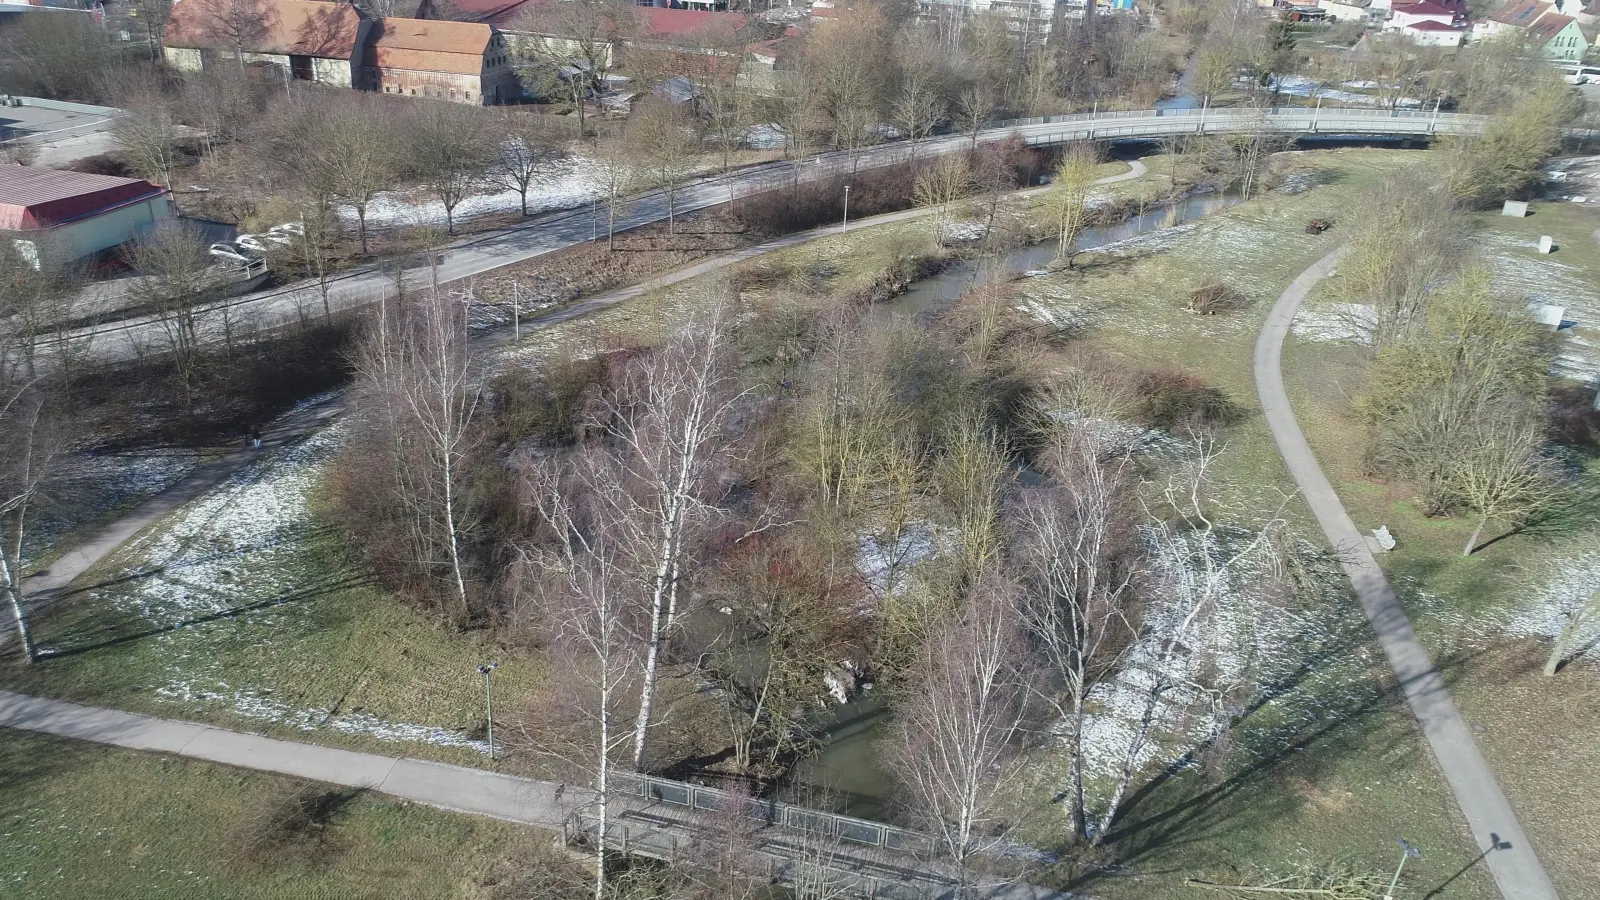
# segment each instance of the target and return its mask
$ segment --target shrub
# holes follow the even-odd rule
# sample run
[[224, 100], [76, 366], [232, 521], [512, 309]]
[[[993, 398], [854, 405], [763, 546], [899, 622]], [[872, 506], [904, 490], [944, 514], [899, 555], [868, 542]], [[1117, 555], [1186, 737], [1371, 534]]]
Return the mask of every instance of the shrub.
[[1238, 290], [1215, 278], [1210, 278], [1203, 283], [1192, 292], [1187, 307], [1190, 311], [1203, 315], [1215, 315], [1243, 308], [1249, 304], [1248, 298]]
[[1171, 431], [1187, 427], [1202, 428], [1227, 425], [1237, 421], [1241, 410], [1219, 389], [1208, 385], [1198, 376], [1169, 370], [1162, 370], [1145, 374], [1139, 379], [1136, 390], [1141, 399], [1140, 408], [1141, 417], [1151, 426]]

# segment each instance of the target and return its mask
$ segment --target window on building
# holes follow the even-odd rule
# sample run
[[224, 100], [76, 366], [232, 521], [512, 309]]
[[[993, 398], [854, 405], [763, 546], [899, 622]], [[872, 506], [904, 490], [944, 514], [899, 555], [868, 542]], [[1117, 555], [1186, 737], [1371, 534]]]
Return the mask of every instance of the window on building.
[[457, 92], [456, 89], [450, 89], [450, 99], [454, 100], [457, 96]]
[[384, 85], [384, 93], [391, 93], [392, 89], [392, 85]]
[[472, 95], [470, 91], [464, 91], [464, 99], [471, 101]]

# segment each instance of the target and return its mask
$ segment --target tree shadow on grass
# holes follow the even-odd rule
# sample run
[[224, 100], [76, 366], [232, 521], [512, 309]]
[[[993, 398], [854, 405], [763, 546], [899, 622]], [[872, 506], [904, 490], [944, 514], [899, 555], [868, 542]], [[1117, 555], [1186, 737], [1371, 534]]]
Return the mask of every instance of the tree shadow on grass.
[[115, 636], [73, 646], [73, 638], [88, 639], [90, 631], [69, 631], [64, 635], [66, 647], [57, 646], [42, 650], [39, 659], [43, 661], [72, 656], [121, 645], [203, 624], [236, 618], [241, 615], [266, 609], [294, 604], [302, 604], [330, 594], [374, 583], [374, 579], [365, 573], [327, 579], [310, 587], [168, 624], [154, 627], [140, 627], [148, 625], [148, 620], [138, 619], [122, 622], [120, 627], [138, 629], [124, 633], [117, 633], [119, 626], [92, 629], [94, 634], [103, 636], [107, 632], [113, 632]]
[[[1221, 862], [1231, 834], [1245, 810], [1257, 822], [1287, 821], [1304, 801], [1293, 789], [1292, 782], [1317, 783], [1320, 772], [1333, 769], [1340, 760], [1357, 757], [1384, 759], [1421, 738], [1408, 712], [1399, 726], [1383, 724], [1382, 718], [1405, 705], [1399, 686], [1388, 674], [1362, 691], [1340, 690], [1335, 698], [1314, 697], [1315, 715], [1288, 727], [1245, 728], [1253, 717], [1279, 697], [1322, 672], [1330, 663], [1372, 641], [1365, 622], [1357, 619], [1297, 669], [1265, 690], [1250, 706], [1236, 713], [1228, 733], [1239, 745], [1232, 752], [1248, 761], [1224, 776], [1196, 789], [1194, 778], [1180, 779], [1203, 761], [1211, 747], [1201, 746], [1172, 764], [1138, 789], [1124, 804], [1106, 839], [1116, 858], [1115, 869], [1103, 867], [1080, 874], [1067, 883], [1067, 890], [1078, 890], [1141, 866], [1174, 858], [1174, 852], [1195, 844], [1219, 849], [1214, 855]], [[1446, 660], [1440, 667], [1447, 684], [1458, 680], [1471, 657]], [[1139, 868], [1139, 876], [1162, 874], [1161, 869]]]

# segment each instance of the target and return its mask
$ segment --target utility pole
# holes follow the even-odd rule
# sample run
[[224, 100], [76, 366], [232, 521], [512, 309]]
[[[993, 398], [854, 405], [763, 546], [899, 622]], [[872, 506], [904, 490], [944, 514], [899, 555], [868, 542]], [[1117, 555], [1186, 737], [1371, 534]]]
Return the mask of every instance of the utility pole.
[[487, 732], [490, 758], [492, 762], [496, 757], [493, 729], [492, 708], [492, 673], [498, 667], [498, 663], [491, 662], [478, 665], [477, 671], [484, 676], [486, 689], [486, 700]]
[[512, 280], [513, 300], [514, 340], [520, 340], [520, 295], [519, 282]]
[[847, 229], [848, 221], [848, 210], [850, 191], [850, 185], [846, 184], [844, 187], [843, 217], [841, 228], [841, 234]]

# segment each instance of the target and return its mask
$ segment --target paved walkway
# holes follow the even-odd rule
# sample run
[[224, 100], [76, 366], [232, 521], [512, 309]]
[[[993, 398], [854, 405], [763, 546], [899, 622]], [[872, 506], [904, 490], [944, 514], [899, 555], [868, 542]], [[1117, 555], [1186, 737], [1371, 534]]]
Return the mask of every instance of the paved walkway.
[[1340, 248], [1308, 268], [1284, 291], [1268, 316], [1254, 349], [1254, 375], [1264, 416], [1287, 467], [1339, 558], [1402, 690], [1471, 830], [1476, 846], [1485, 852], [1490, 871], [1504, 900], [1557, 900], [1557, 893], [1450, 694], [1445, 682], [1418, 637], [1359, 529], [1348, 516], [1301, 431], [1287, 397], [1281, 371], [1282, 346], [1298, 310], [1311, 288], [1330, 273], [1347, 248]]
[[354, 788], [368, 789], [433, 806], [559, 830], [569, 814], [590, 800], [589, 792], [576, 788], [559, 793], [557, 784], [433, 762], [350, 751], [244, 733], [189, 722], [165, 719], [0, 691], [0, 725], [136, 750], [159, 752]]

